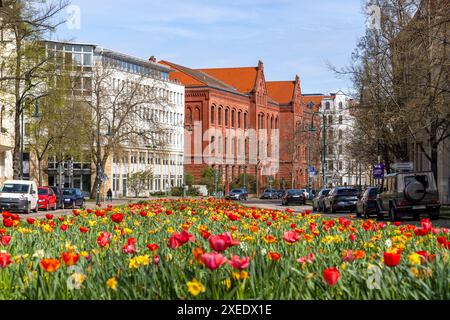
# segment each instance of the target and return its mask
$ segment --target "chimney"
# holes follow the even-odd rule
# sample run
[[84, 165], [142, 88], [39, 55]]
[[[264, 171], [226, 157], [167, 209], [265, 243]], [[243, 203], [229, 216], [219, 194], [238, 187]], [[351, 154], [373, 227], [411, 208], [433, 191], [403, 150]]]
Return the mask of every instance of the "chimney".
[[156, 60], [155, 56], [151, 56], [149, 59], [150, 62], [152, 62], [156, 63]]

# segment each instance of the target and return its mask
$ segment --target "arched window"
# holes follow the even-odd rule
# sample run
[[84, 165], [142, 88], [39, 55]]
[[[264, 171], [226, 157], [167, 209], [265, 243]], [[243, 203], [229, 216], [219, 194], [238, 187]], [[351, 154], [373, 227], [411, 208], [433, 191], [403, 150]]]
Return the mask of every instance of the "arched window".
[[273, 129], [273, 117], [271, 117], [270, 124], [270, 129]]
[[225, 120], [225, 126], [228, 126], [229, 121], [228, 117], [229, 119], [229, 109], [225, 109], [225, 116], [224, 114]]
[[244, 129], [247, 129], [248, 125], [247, 127], [247, 113], [244, 113]]
[[222, 108], [219, 108], [218, 111], [218, 125], [222, 125]]
[[343, 108], [343, 103], [341, 102], [339, 102], [339, 109], [342, 110]]
[[210, 119], [211, 124], [214, 124], [215, 120], [215, 108], [213, 105], [211, 108], [211, 121]]
[[329, 125], [333, 125], [333, 119], [332, 115], [329, 115], [328, 118], [328, 123]]
[[325, 104], [325, 109], [328, 110], [330, 109], [330, 102], [327, 101]]
[[278, 123], [278, 116], [275, 121], [275, 129], [278, 129], [279, 124]]
[[340, 129], [338, 135], [340, 140], [341, 139], [343, 138], [343, 131], [341, 130]]
[[241, 128], [241, 113], [239, 110], [237, 118], [237, 127], [240, 128]]
[[235, 127], [235, 110], [232, 110], [231, 113], [231, 126], [234, 127]]
[[187, 109], [186, 118], [186, 124], [190, 125], [194, 122], [191, 121], [193, 120], [192, 117], [192, 112], [190, 108]]
[[343, 118], [341, 114], [339, 117], [339, 124], [342, 124], [343, 122]]

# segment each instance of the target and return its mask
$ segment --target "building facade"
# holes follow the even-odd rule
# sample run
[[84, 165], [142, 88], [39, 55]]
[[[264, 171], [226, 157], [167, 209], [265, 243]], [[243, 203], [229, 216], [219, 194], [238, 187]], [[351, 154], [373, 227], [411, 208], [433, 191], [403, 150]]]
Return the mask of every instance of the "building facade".
[[174, 70], [169, 76], [184, 84], [186, 88], [185, 115], [186, 136], [185, 141], [185, 172], [192, 174], [197, 183], [202, 180], [202, 171], [211, 166], [217, 172], [224, 191], [228, 192], [231, 186], [236, 185], [244, 173], [256, 177], [256, 187], [258, 191], [270, 186], [278, 186], [282, 188], [306, 187], [307, 181], [305, 153], [292, 156], [296, 150], [302, 150], [307, 139], [299, 139], [293, 142], [291, 138], [295, 136], [297, 127], [303, 123], [304, 109], [299, 76], [293, 81], [268, 82], [265, 77], [264, 65], [261, 61], [253, 67], [193, 69], [166, 61], [160, 61]]
[[323, 152], [325, 161], [324, 166], [325, 170], [325, 185], [334, 186], [346, 185], [353, 186], [357, 185], [362, 186], [366, 185], [365, 176], [362, 172], [361, 163], [351, 157], [346, 150], [346, 144], [351, 133], [354, 119], [351, 113], [352, 101], [348, 96], [340, 91], [322, 99], [321, 110], [323, 117], [323, 124], [325, 129], [323, 133], [325, 140]]
[[[102, 80], [108, 92], [104, 95], [116, 98], [133, 85], [137, 85], [146, 97], [146, 103], [128, 102], [140, 105], [133, 112], [135, 119], [129, 129], [138, 132], [151, 132], [153, 127], [158, 128], [150, 137], [124, 142], [107, 160], [102, 174], [103, 188], [100, 194], [105, 195], [107, 190], [111, 188], [114, 197], [122, 197], [135, 194], [130, 192], [130, 179], [133, 174], [147, 172], [145, 186], [140, 189], [139, 196], [147, 196], [153, 192], [165, 192], [176, 186], [183, 186], [184, 120], [184, 86], [169, 79], [170, 69], [166, 66], [159, 64], [153, 59], [146, 60], [131, 56], [90, 44], [70, 43], [47, 41], [46, 46], [48, 51], [60, 56], [64, 65], [71, 65], [72, 70], [78, 72], [76, 84], [76, 95], [83, 97], [82, 101], [94, 101], [96, 97], [94, 83], [99, 81], [94, 73], [99, 70], [108, 68], [107, 72], [102, 72]], [[96, 174], [96, 165], [87, 151], [86, 157], [77, 159], [66, 159], [58, 162], [56, 157], [50, 157], [48, 164], [48, 177], [49, 185], [59, 185], [61, 179], [63, 187], [81, 188], [87, 195], [92, 189]], [[105, 119], [109, 126], [114, 122], [112, 106], [110, 111], [106, 110]]]

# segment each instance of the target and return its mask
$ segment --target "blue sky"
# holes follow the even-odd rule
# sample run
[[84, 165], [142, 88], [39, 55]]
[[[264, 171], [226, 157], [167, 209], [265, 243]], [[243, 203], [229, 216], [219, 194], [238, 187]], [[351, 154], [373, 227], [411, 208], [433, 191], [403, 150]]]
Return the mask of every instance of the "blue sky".
[[365, 19], [362, 12], [362, 0], [130, 0], [126, 1], [114, 0], [72, 0], [72, 5], [77, 5], [81, 10], [81, 29], [70, 29], [65, 25], [61, 25], [53, 39], [93, 43], [118, 51], [146, 59], [153, 55], [159, 60], [163, 59], [193, 68], [255, 66], [260, 58], [264, 62], [266, 79], [270, 81], [285, 80], [293, 80], [296, 74], [300, 74], [303, 93], [325, 93], [334, 92], [340, 89], [347, 91], [351, 84], [348, 80], [338, 78], [326, 67], [328, 62], [338, 67], [347, 65], [358, 38], [364, 33]]

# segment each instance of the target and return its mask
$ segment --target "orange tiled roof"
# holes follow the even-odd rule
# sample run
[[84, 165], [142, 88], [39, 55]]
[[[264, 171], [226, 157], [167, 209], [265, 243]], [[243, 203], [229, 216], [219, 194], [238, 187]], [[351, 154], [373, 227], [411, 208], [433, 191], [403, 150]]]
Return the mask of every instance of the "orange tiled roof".
[[208, 74], [213, 77], [220, 80], [225, 83], [235, 88], [240, 92], [246, 94], [250, 92], [254, 89], [256, 81], [258, 71], [258, 67], [243, 67], [239, 68], [222, 68], [200, 69], [196, 69]]
[[235, 88], [201, 71], [192, 69], [170, 62], [162, 60], [158, 63], [164, 64], [169, 66], [176, 71], [170, 72], [170, 79], [176, 79], [178, 80], [187, 87], [209, 86], [215, 88], [228, 91], [234, 93], [239, 93]]
[[279, 103], [284, 104], [288, 104], [292, 102], [294, 96], [295, 86], [295, 81], [275, 81], [271, 82], [266, 82], [269, 97]]

